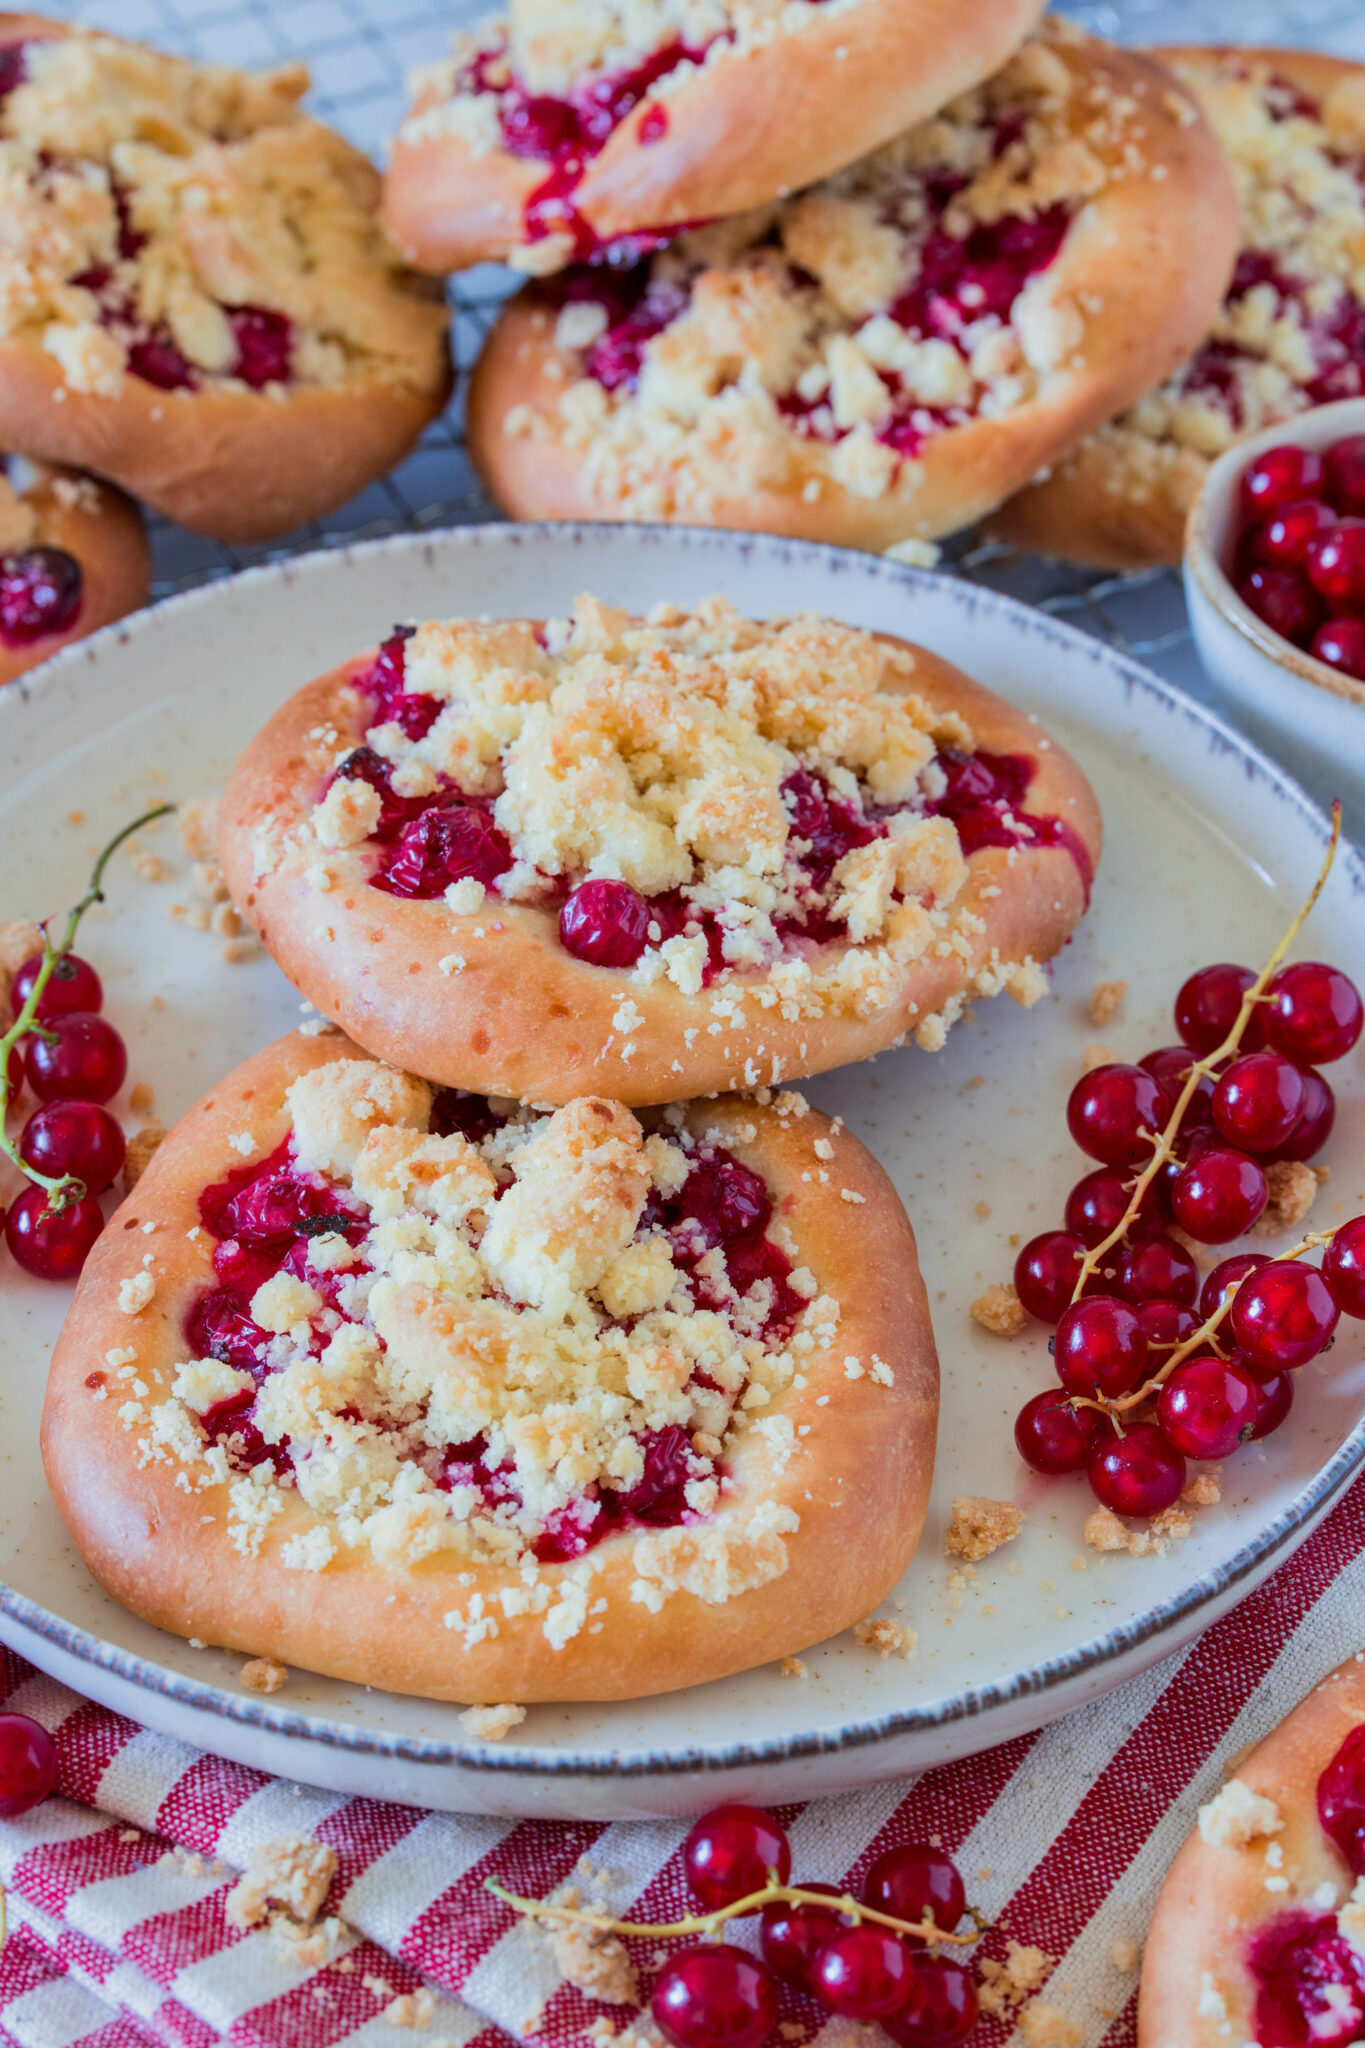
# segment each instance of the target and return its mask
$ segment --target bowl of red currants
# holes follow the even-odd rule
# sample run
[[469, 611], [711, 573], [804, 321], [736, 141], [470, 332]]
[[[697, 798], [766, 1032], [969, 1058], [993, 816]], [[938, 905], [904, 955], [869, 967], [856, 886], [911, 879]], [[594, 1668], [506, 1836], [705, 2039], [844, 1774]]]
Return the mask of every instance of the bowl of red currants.
[[1201, 659], [1232, 713], [1321, 798], [1342, 797], [1348, 834], [1365, 839], [1365, 400], [1349, 400], [1310, 411], [1237, 445], [1214, 462], [1191, 512], [1186, 534], [1185, 583], [1194, 637]]

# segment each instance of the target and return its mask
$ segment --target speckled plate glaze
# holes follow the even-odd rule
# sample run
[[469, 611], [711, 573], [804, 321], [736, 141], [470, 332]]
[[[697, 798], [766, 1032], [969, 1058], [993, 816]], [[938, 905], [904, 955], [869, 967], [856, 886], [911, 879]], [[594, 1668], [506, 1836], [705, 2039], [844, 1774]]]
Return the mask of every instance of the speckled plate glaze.
[[[0, 900], [4, 915], [57, 910], [80, 891], [91, 847], [150, 799], [215, 793], [245, 739], [290, 691], [409, 615], [554, 613], [586, 589], [636, 609], [719, 590], [758, 615], [812, 608], [923, 641], [1036, 713], [1080, 757], [1104, 804], [1109, 841], [1091, 916], [1055, 966], [1052, 998], [1026, 1015], [1005, 1000], [982, 1005], [935, 1058], [909, 1049], [811, 1083], [809, 1093], [870, 1143], [894, 1176], [916, 1224], [944, 1365], [944, 1402], [935, 1496], [920, 1553], [889, 1612], [918, 1630], [918, 1655], [882, 1661], [847, 1636], [807, 1653], [808, 1677], [788, 1681], [770, 1666], [713, 1686], [637, 1704], [533, 1708], [513, 1743], [486, 1747], [466, 1740], [454, 1709], [299, 1675], [268, 1701], [240, 1688], [240, 1657], [189, 1646], [139, 1623], [100, 1593], [76, 1558], [45, 1490], [36, 1444], [45, 1368], [67, 1297], [4, 1266], [0, 1346], [0, 1636], [54, 1675], [154, 1728], [274, 1772], [334, 1788], [445, 1809], [610, 1818], [697, 1809], [719, 1796], [799, 1799], [901, 1774], [1033, 1730], [1185, 1645], [1300, 1543], [1365, 1457], [1365, 1324], [1346, 1325], [1328, 1359], [1302, 1372], [1297, 1410], [1283, 1431], [1229, 1463], [1224, 1501], [1163, 1558], [1085, 1557], [1081, 1529], [1090, 1499], [1080, 1481], [1041, 1482], [1017, 1461], [1010, 1426], [1022, 1399], [1049, 1381], [1045, 1331], [1004, 1343], [969, 1322], [969, 1302], [1012, 1267], [1010, 1239], [1054, 1224], [1082, 1164], [1067, 1138], [1062, 1108], [1088, 1042], [1087, 994], [1096, 980], [1123, 977], [1131, 991], [1123, 1016], [1103, 1034], [1124, 1057], [1169, 1040], [1173, 990], [1200, 961], [1266, 954], [1313, 878], [1326, 838], [1324, 818], [1263, 756], [1151, 674], [1049, 618], [967, 584], [816, 546], [706, 531], [559, 527], [473, 528], [381, 542], [259, 570], [167, 604], [74, 650], [1, 697]], [[174, 880], [147, 883], [124, 861], [82, 941], [105, 977], [108, 1011], [130, 1040], [131, 1078], [150, 1082], [167, 1123], [246, 1053], [298, 1021], [298, 998], [268, 960], [226, 965], [219, 940], [170, 917], [171, 904], [192, 900], [172, 830], [147, 840], [178, 866]], [[942, 1545], [953, 1494], [1014, 1497], [1028, 1510], [1024, 1534], [954, 1589]], [[1319, 1215], [1339, 1220], [1365, 1207], [1365, 1055], [1331, 1071], [1342, 1103]], [[1365, 977], [1365, 861], [1345, 850], [1301, 946]]]

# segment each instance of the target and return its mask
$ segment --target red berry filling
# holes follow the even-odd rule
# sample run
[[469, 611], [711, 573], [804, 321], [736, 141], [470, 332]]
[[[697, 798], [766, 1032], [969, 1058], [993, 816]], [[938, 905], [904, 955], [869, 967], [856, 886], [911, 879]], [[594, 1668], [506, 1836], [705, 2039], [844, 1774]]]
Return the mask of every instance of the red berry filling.
[[513, 863], [509, 843], [480, 802], [450, 797], [424, 810], [403, 828], [396, 847], [370, 878], [371, 886], [396, 896], [428, 900], [441, 896], [449, 885], [471, 877], [490, 887]]
[[83, 590], [82, 567], [70, 553], [58, 547], [41, 546], [0, 557], [0, 639], [10, 646], [23, 647], [41, 639], [68, 631], [79, 615]]
[[1021, 808], [1037, 769], [1037, 763], [1026, 755], [1001, 756], [981, 752], [968, 756], [949, 749], [938, 756], [948, 781], [944, 794], [926, 807], [931, 814], [949, 817], [957, 828], [961, 849], [965, 857], [986, 846], [1007, 847], [1023, 843], [1064, 849], [1076, 863], [1088, 900], [1095, 869], [1086, 845], [1071, 826], [1057, 816], [1036, 816]]
[[1281, 1917], [1257, 1934], [1250, 1945], [1248, 1964], [1256, 1983], [1256, 2039], [1261, 2048], [1320, 2048], [1357, 2041], [1365, 2021], [1365, 1961], [1338, 1930], [1334, 1917], [1294, 1913]]
[[1355, 1877], [1365, 1876], [1365, 1727], [1358, 1727], [1349, 1734], [1319, 1778], [1317, 1788], [1317, 1808], [1322, 1826], [1341, 1854]]
[[292, 326], [285, 315], [266, 308], [244, 306], [229, 310], [228, 317], [238, 352], [232, 374], [256, 390], [272, 383], [285, 383], [289, 380], [292, 348]]

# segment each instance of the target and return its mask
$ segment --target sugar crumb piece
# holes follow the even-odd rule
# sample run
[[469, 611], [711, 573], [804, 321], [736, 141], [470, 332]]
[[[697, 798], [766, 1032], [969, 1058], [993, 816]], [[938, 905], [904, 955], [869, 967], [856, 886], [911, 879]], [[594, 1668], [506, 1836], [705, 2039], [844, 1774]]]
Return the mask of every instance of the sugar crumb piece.
[[120, 1281], [117, 1299], [118, 1309], [127, 1316], [137, 1316], [151, 1303], [156, 1291], [156, 1278], [152, 1272], [144, 1269]]
[[145, 1124], [128, 1139], [123, 1174], [124, 1189], [130, 1193], [137, 1184], [154, 1154], [165, 1138], [165, 1129], [159, 1122], [152, 1120]]
[[1133, 1556], [1145, 1556], [1161, 1550], [1160, 1540], [1147, 1531], [1131, 1529], [1107, 1507], [1099, 1506], [1086, 1518], [1083, 1531], [1084, 1540], [1089, 1548], [1100, 1553], [1126, 1553]]
[[1266, 1207], [1250, 1234], [1268, 1236], [1279, 1235], [1297, 1228], [1307, 1216], [1316, 1198], [1319, 1182], [1314, 1169], [1303, 1160], [1272, 1161], [1264, 1168], [1270, 1194]]
[[1200, 1472], [1190, 1479], [1182, 1490], [1181, 1501], [1197, 1507], [1218, 1505], [1222, 1497], [1222, 1489], [1219, 1477], [1213, 1472]]
[[501, 1741], [526, 1719], [526, 1708], [512, 1703], [484, 1706], [472, 1706], [462, 1712], [459, 1717], [462, 1725], [470, 1735], [479, 1740], [491, 1742]]
[[1025, 1519], [1023, 1510], [1013, 1503], [976, 1496], [954, 1496], [951, 1521], [945, 1535], [945, 1551], [948, 1556], [957, 1556], [975, 1563], [988, 1556], [1018, 1535]]
[[1029, 2048], [1082, 2048], [1084, 2037], [1082, 2028], [1058, 2007], [1039, 2001], [1022, 2008], [1018, 2023], [1020, 2033]]
[[1026, 1321], [1026, 1312], [1013, 1285], [1008, 1283], [993, 1283], [970, 1305], [970, 1314], [973, 1321], [997, 1336], [1011, 1338], [1021, 1333]]
[[436, 2000], [432, 1991], [425, 1985], [414, 1991], [394, 1996], [377, 2017], [390, 2025], [417, 2031], [427, 2031], [436, 2013]]
[[303, 1928], [311, 1927], [321, 1910], [339, 1863], [335, 1849], [298, 1833], [285, 1833], [253, 1848], [247, 1869], [226, 1897], [225, 1912], [228, 1924], [242, 1930], [263, 1925], [273, 1905], [282, 1908]]
[[256, 1150], [256, 1141], [252, 1133], [244, 1131], [230, 1135], [227, 1140], [228, 1146], [245, 1158]]
[[[563, 1979], [603, 2003], [621, 2006], [639, 2005], [639, 1986], [635, 1966], [620, 1938], [601, 1929], [569, 1921], [545, 1923], [551, 1953]], [[607, 1911], [611, 1902], [569, 1882], [555, 1891], [545, 1903], [574, 1910]]]
[[854, 1625], [852, 1633], [856, 1642], [862, 1647], [874, 1649], [883, 1660], [898, 1654], [907, 1657], [914, 1656], [918, 1639], [916, 1631], [888, 1619], [869, 1619]]
[[144, 1081], [139, 1081], [132, 1087], [129, 1097], [129, 1107], [136, 1114], [144, 1115], [150, 1112], [154, 1103], [154, 1093], [150, 1084]]
[[1141, 1953], [1138, 1944], [1131, 1940], [1122, 1939], [1113, 1941], [1110, 1950], [1111, 1960], [1116, 1967], [1125, 1972], [1135, 1972], [1139, 1966]]
[[808, 1668], [801, 1658], [792, 1656], [782, 1658], [779, 1664], [779, 1674], [782, 1678], [791, 1680], [805, 1678], [808, 1674]]
[[1114, 1063], [1117, 1059], [1117, 1054], [1114, 1048], [1106, 1044], [1098, 1043], [1090, 1043], [1083, 1048], [1081, 1056], [1081, 1069], [1083, 1074], [1088, 1074], [1103, 1066]]
[[993, 2017], [1012, 2013], [1041, 1987], [1055, 1967], [1055, 1959], [1039, 1947], [1023, 1944], [1010, 1937], [1007, 1941], [1004, 1961], [984, 1957], [980, 1963], [981, 1983], [979, 1997], [981, 2012]]
[[266, 1657], [248, 1660], [243, 1666], [239, 1675], [241, 1684], [248, 1690], [262, 1694], [272, 1694], [281, 1690], [287, 1683], [289, 1674], [286, 1667], [273, 1659]]
[[131, 864], [139, 879], [151, 883], [164, 882], [172, 877], [173, 871], [171, 867], [161, 856], [149, 851], [141, 851], [134, 856]]
[[1198, 1827], [1201, 1838], [1212, 1847], [1244, 1848], [1254, 1841], [1275, 1836], [1283, 1830], [1285, 1822], [1275, 1802], [1256, 1792], [1241, 1779], [1233, 1778], [1228, 1781], [1212, 1799], [1200, 1806], [1198, 1813]]
[[1128, 995], [1128, 985], [1123, 979], [1097, 982], [1091, 990], [1089, 1001], [1089, 1020], [1096, 1029], [1105, 1029], [1114, 1021]]
[[864, 1205], [867, 1197], [856, 1191], [843, 1186], [840, 1190], [840, 1199], [846, 1203], [853, 1205]]

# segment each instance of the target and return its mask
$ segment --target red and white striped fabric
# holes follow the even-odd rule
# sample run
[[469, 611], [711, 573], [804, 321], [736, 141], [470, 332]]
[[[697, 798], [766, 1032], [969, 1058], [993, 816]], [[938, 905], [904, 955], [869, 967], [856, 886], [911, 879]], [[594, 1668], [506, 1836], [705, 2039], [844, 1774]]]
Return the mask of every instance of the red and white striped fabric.
[[[621, 1873], [612, 1900], [639, 1920], [668, 1921], [688, 1910], [678, 1854], [682, 1825], [512, 1822], [435, 1815], [297, 1786], [192, 1751], [87, 1703], [0, 1650], [0, 1702], [33, 1715], [54, 1733], [60, 1760], [59, 1793], [22, 1819], [0, 1823], [0, 1876], [8, 1895], [11, 1936], [0, 1958], [0, 2048], [437, 2048], [508, 2048], [508, 2036], [568, 2048], [606, 2011], [559, 1982], [543, 1938], [483, 1889], [491, 1875], [518, 1892], [542, 1895], [564, 1880], [586, 1851], [597, 1869]], [[1055, 1727], [908, 1781], [784, 1811], [799, 1876], [857, 1883], [875, 1854], [896, 1843], [937, 1835], [960, 1862], [972, 1898], [996, 1923], [978, 1953], [1001, 1956], [1007, 1936], [1038, 1945], [1059, 1961], [1043, 1996], [1075, 2022], [1086, 2048], [1132, 2048], [1136, 1977], [1115, 1960], [1115, 1945], [1142, 1940], [1160, 1879], [1227, 1759], [1264, 1734], [1329, 1668], [1365, 1644], [1365, 1480], [1360, 1481], [1288, 1564], [1188, 1650]], [[345, 1951], [320, 1968], [300, 1968], [269, 1932], [238, 1933], [226, 1923], [224, 1897], [253, 1847], [285, 1832], [307, 1833], [335, 1848], [340, 1864], [327, 1908], [347, 1927]], [[437, 2001], [428, 2026], [418, 2033], [381, 2016], [393, 1998], [426, 1985]], [[1022, 2043], [1009, 2020], [982, 2021], [978, 2048]], [[813, 2010], [790, 2012], [831, 2048], [854, 2030], [816, 2026]], [[659, 1945], [637, 1948], [646, 1981]]]

